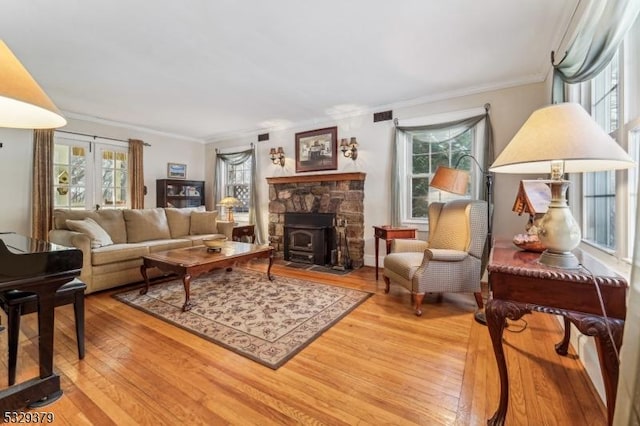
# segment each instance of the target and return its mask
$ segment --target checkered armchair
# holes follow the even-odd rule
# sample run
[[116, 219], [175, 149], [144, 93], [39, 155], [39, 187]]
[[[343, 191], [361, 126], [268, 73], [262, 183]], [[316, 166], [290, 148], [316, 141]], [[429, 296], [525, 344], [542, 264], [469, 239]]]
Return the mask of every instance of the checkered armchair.
[[473, 292], [478, 306], [482, 308], [481, 286], [482, 264], [482, 257], [487, 235], [487, 203], [484, 201], [462, 199], [444, 203], [431, 203], [429, 207], [429, 224], [430, 228], [429, 241], [401, 239], [392, 240], [391, 251], [384, 259], [384, 268], [385, 292], [388, 293], [391, 282], [399, 284], [411, 291], [417, 317], [422, 315], [422, 304], [425, 293], [466, 292]]

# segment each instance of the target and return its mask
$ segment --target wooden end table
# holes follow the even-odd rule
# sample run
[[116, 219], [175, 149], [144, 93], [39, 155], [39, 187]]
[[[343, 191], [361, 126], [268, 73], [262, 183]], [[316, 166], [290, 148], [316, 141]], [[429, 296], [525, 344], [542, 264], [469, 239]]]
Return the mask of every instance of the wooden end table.
[[255, 243], [255, 232], [254, 228], [255, 228], [253, 224], [247, 224], [243, 225], [234, 225], [232, 232], [232, 241], [247, 241], [251, 243]]
[[140, 290], [140, 295], [148, 292], [150, 283], [147, 274], [147, 268], [156, 267], [165, 272], [174, 272], [182, 279], [185, 292], [185, 301], [181, 311], [189, 311], [193, 306], [190, 300], [190, 287], [191, 279], [220, 268], [228, 268], [228, 272], [237, 262], [243, 262], [257, 258], [268, 258], [269, 262], [267, 270], [267, 276], [269, 280], [274, 280], [270, 272], [273, 261], [273, 247], [266, 245], [258, 245], [231, 241], [227, 241], [219, 251], [213, 251], [204, 246], [198, 246], [158, 252], [143, 256], [143, 264], [140, 268], [146, 286]]
[[376, 280], [378, 280], [379, 272], [378, 267], [379, 259], [378, 261], [379, 253], [379, 240], [384, 239], [386, 243], [386, 254], [390, 253], [391, 242], [393, 239], [402, 238], [407, 238], [411, 239], [416, 237], [417, 228], [403, 227], [395, 227], [388, 225], [382, 226], [373, 226], [374, 230], [375, 244], [375, 258]]
[[[549, 267], [538, 262], [539, 253], [520, 251], [510, 242], [499, 242], [493, 247], [487, 268], [491, 295], [486, 307], [486, 317], [498, 368], [500, 381], [500, 397], [498, 409], [488, 421], [488, 425], [504, 425], [509, 397], [509, 388], [507, 366], [502, 344], [502, 338], [506, 318], [516, 320], [533, 311], [561, 315], [565, 318], [565, 334], [563, 340], [555, 346], [558, 355], [566, 355], [569, 335], [569, 323], [573, 323], [581, 333], [595, 338], [605, 389], [609, 424], [611, 425], [615, 406], [619, 367], [616, 352], [621, 348], [626, 311], [626, 294], [628, 285], [624, 278], [609, 269], [593, 257], [580, 250], [573, 251], [586, 269], [562, 269]], [[607, 316], [603, 316], [594, 279], [599, 286]], [[608, 330], [611, 330], [613, 342], [609, 337]]]

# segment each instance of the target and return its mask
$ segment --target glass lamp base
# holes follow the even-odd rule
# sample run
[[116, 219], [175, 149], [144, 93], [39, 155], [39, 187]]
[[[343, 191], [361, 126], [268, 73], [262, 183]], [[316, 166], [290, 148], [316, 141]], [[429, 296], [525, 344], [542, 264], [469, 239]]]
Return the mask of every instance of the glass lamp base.
[[545, 265], [557, 268], [566, 269], [578, 269], [580, 264], [580, 263], [576, 256], [570, 252], [557, 253], [546, 250], [540, 256], [539, 262]]

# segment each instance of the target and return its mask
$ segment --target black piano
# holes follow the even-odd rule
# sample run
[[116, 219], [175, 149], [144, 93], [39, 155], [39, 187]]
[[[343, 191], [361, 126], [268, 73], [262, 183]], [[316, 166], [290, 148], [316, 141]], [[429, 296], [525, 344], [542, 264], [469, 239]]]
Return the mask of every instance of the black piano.
[[54, 297], [58, 288], [80, 275], [82, 264], [82, 253], [79, 249], [71, 248], [34, 239], [13, 233], [0, 233], [0, 291], [15, 289], [38, 294], [39, 364], [39, 376], [14, 385], [0, 391], [0, 409], [3, 414], [9, 411], [15, 411], [28, 406], [35, 407], [45, 405], [58, 399], [62, 394], [59, 377], [53, 370], [54, 314]]

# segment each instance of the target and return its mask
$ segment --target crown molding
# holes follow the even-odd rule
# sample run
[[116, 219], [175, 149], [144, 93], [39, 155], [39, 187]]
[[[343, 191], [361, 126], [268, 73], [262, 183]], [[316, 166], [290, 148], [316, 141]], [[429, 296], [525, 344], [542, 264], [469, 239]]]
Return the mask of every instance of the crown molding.
[[167, 137], [205, 144], [212, 144], [233, 139], [240, 139], [245, 140], [251, 138], [255, 139], [260, 133], [300, 129], [307, 129], [311, 127], [321, 127], [325, 125], [333, 125], [337, 121], [369, 114], [382, 110], [394, 110], [456, 98], [525, 85], [543, 82], [546, 78], [547, 71], [521, 78], [495, 84], [490, 84], [459, 90], [450, 91], [372, 107], [359, 107], [354, 111], [333, 114], [329, 116], [317, 117], [312, 119], [294, 122], [289, 125], [269, 127], [245, 129], [213, 134], [203, 138], [197, 138], [158, 130], [146, 127], [87, 115], [63, 110], [64, 115], [70, 118], [154, 134]]
[[123, 122], [112, 120], [102, 118], [69, 111], [62, 111], [65, 117], [89, 122], [138, 131], [157, 135], [177, 139], [204, 144], [207, 142], [203, 139], [195, 138], [184, 135], [167, 132], [162, 131], [142, 126], [139, 126]]
[[508, 89], [514, 87], [544, 82], [546, 78], [547, 71], [521, 78], [499, 83], [473, 87], [462, 90], [450, 91], [411, 99], [373, 107], [359, 108], [357, 112], [348, 112], [340, 114], [334, 114], [330, 117], [319, 117], [307, 120], [295, 122], [288, 126], [271, 128], [247, 129], [216, 134], [205, 138], [205, 143], [210, 144], [226, 141], [232, 139], [257, 138], [258, 134], [266, 132], [300, 129], [307, 129], [312, 126], [319, 127], [326, 125], [334, 125], [336, 121], [374, 113], [381, 110], [406, 108], [455, 98], [474, 95], [487, 92]]

